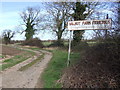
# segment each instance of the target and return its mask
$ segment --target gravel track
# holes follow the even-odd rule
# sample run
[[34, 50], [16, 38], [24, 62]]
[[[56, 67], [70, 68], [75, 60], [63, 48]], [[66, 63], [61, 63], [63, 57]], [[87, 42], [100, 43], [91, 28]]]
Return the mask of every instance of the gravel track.
[[[39, 88], [37, 87], [42, 88], [42, 82], [40, 82], [41, 75], [44, 70], [47, 66], [47, 63], [51, 60], [52, 56], [52, 53], [42, 50], [38, 51], [35, 51], [35, 52], [37, 55], [32, 58], [30, 58], [30, 59], [16, 65], [12, 67], [1, 72], [0, 73], [0, 77], [2, 77], [2, 82], [0, 82], [0, 85], [2, 85], [1, 88]], [[19, 71], [20, 68], [25, 65], [36, 59], [41, 53], [44, 53], [44, 58], [38, 62], [27, 69], [23, 71]]]

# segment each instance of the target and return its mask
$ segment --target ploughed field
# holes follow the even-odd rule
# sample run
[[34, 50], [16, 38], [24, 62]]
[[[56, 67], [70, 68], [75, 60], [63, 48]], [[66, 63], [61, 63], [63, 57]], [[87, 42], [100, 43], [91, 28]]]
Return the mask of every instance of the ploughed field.
[[0, 54], [5, 55], [9, 55], [13, 56], [18, 54], [23, 53], [23, 51], [19, 49], [7, 46], [3, 45], [0, 46], [1, 48], [2, 46], [2, 52], [0, 52]]

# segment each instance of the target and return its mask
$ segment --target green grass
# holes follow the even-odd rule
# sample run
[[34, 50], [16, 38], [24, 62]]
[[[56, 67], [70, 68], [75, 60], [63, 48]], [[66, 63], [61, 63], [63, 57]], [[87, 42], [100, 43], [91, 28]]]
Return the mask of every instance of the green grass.
[[28, 47], [28, 49], [35, 50], [36, 51], [41, 50], [41, 48], [35, 47]]
[[93, 41], [88, 41], [90, 42], [87, 42], [89, 46], [93, 46], [96, 45], [97, 42]]
[[64, 45], [67, 46], [69, 45], [69, 42], [68, 41], [64, 41]]
[[27, 49], [35, 50], [41, 52], [38, 50], [45, 50], [43, 51], [53, 52], [50, 50], [45, 49], [41, 48], [35, 47], [30, 47]]
[[70, 66], [73, 65], [78, 62], [78, 61], [80, 57], [80, 53], [76, 53], [78, 52], [74, 53], [72, 52], [70, 56]]
[[27, 69], [39, 61], [44, 57], [44, 53], [41, 55], [36, 59], [30, 63], [20, 68], [19, 70], [22, 71]]
[[[90, 45], [88, 46], [92, 46], [96, 44], [98, 42], [94, 41], [88, 41], [86, 42]], [[43, 41], [45, 42], [42, 42], [44, 46], [48, 46], [54, 42]], [[64, 45], [67, 46], [68, 46], [69, 42], [70, 41], [64, 41]]]
[[15, 58], [8, 59], [4, 61], [6, 64], [2, 64], [2, 70], [6, 69], [7, 68], [11, 67], [23, 61], [24, 61], [30, 57], [23, 57], [19, 58], [19, 60], [14, 59], [17, 57], [13, 57]]
[[46, 41], [45, 41], [41, 43], [45, 46], [50, 46], [48, 45], [52, 44], [52, 42]]
[[2, 65], [0, 65], [0, 71], [2, 71]]
[[[48, 46], [54, 42], [45, 41], [41, 43], [45, 46]], [[67, 46], [69, 42], [68, 41], [64, 41], [64, 45]]]
[[[60, 79], [60, 78], [63, 73], [62, 74], [63, 70], [67, 67], [67, 58], [68, 54], [67, 51], [59, 50], [53, 50], [53, 56], [51, 60], [48, 65], [48, 66], [42, 75], [42, 78], [44, 82], [44, 88], [61, 88], [61, 85], [60, 84], [56, 84], [56, 81]], [[73, 63], [75, 59], [79, 59], [77, 58], [79, 57], [78, 54], [74, 54], [76, 53], [72, 54], [71, 55], [71, 60]]]
[[26, 52], [20, 55], [17, 55], [12, 58], [8, 59], [7, 58], [4, 62], [3, 60], [2, 69], [2, 70], [6, 70], [5, 69], [13, 66], [21, 62], [26, 60], [31, 57], [35, 55], [35, 53], [30, 51], [26, 51]]
[[4, 58], [5, 56], [4, 55], [0, 55], [0, 58]]

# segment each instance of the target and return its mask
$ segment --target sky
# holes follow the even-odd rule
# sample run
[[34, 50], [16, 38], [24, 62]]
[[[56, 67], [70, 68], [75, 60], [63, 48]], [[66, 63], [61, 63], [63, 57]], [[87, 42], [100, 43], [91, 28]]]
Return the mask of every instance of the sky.
[[[22, 19], [20, 17], [20, 13], [25, 9], [28, 7], [32, 7], [39, 6], [41, 8], [44, 6], [39, 2], [2, 2], [1, 4], [0, 2], [0, 6], [3, 8], [0, 10], [1, 15], [0, 13], [0, 36], [5, 29], [9, 29], [13, 31], [18, 31], [20, 28], [22, 23]], [[42, 33], [45, 31], [41, 31], [39, 34], [35, 35], [35, 37], [38, 37], [42, 40], [53, 39], [54, 35], [53, 37], [52, 33], [49, 33], [49, 35], [47, 31], [45, 35]], [[25, 33], [21, 34], [17, 33], [13, 39], [16, 40], [23, 40], [25, 39], [24, 34]]]
[[[20, 13], [25, 9], [28, 7], [40, 6], [38, 7], [43, 8], [43, 6], [41, 2], [0, 2], [0, 35], [2, 35], [2, 33], [5, 29], [9, 29], [15, 31], [17, 31], [21, 29], [22, 28], [18, 28], [20, 27], [22, 23], [22, 19], [20, 17]], [[49, 32], [40, 31], [37, 35], [33, 36], [36, 37], [38, 37], [42, 40], [55, 39], [53, 34]], [[24, 40], [25, 38], [25, 33], [21, 34], [17, 33], [13, 39], [16, 40]], [[87, 31], [86, 34], [86, 38], [90, 38], [91, 31]], [[68, 38], [69, 36], [69, 32], [68, 35], [67, 35], [63, 38]], [[44, 12], [44, 9], [43, 10]]]
[[[5, 29], [9, 29], [13, 31], [17, 31], [21, 29], [20, 27], [22, 23], [22, 21], [20, 17], [20, 13], [25, 9], [28, 7], [31, 7], [38, 6], [42, 8], [43, 8], [43, 4], [42, 6], [41, 2], [4, 2], [0, 3], [1, 8], [0, 11], [1, 15], [0, 13], [0, 35], [2, 35], [2, 33]], [[37, 35], [34, 35], [34, 37], [37, 37], [41, 39], [41, 40], [56, 39], [55, 37], [56, 36], [52, 34], [54, 33], [46, 32], [44, 34], [44, 31], [40, 31]], [[11, 39], [16, 40], [24, 40], [25, 38], [25, 33], [21, 34], [18, 33]], [[62, 37], [64, 38], [69, 38], [69, 33], [65, 36]]]

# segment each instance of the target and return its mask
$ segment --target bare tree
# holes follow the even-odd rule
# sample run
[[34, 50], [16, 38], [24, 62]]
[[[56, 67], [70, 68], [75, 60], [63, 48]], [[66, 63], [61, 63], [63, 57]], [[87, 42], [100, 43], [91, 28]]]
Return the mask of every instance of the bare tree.
[[27, 28], [22, 32], [26, 32], [25, 33], [26, 40], [30, 40], [29, 39], [33, 38], [33, 36], [38, 29], [37, 26], [38, 28], [40, 21], [41, 23], [42, 17], [40, 15], [40, 9], [31, 7], [28, 7], [27, 9], [23, 11], [20, 15], [23, 22], [22, 26], [23, 25]]
[[[89, 18], [90, 16], [93, 12], [93, 11], [98, 4], [97, 2], [89, 3], [91, 2], [87, 3], [89, 2], [55, 2], [51, 3], [47, 3], [47, 10], [49, 14], [50, 15], [51, 15], [48, 20], [50, 21], [49, 24], [52, 27], [50, 27], [52, 30], [52, 32], [55, 32], [57, 37], [57, 42], [61, 42], [61, 38], [63, 34], [64, 30], [65, 31], [67, 24], [68, 21], [72, 19], [73, 20], [81, 20]], [[85, 32], [83, 31], [75, 31], [73, 34], [73, 39], [78, 42], [81, 40], [82, 36], [82, 34]]]
[[[112, 26], [111, 30], [94, 30], [94, 35], [92, 36], [95, 36], [95, 39], [100, 40], [105, 40], [105, 38], [107, 42], [108, 39], [113, 39], [117, 41], [118, 43], [117, 39], [118, 40], [120, 36], [120, 28], [119, 26], [120, 20], [119, 21], [120, 17], [119, 13], [120, 15], [120, 11], [119, 7], [120, 3], [118, 2], [106, 2], [108, 3], [105, 2], [100, 4], [103, 8], [99, 8], [101, 9], [97, 10], [97, 12], [100, 11], [98, 12], [100, 13], [95, 13], [92, 18], [96, 18], [97, 16], [97, 19], [107, 19], [111, 18], [112, 20]], [[106, 11], [107, 12], [104, 11], [105, 9]]]
[[50, 26], [51, 31], [55, 33], [57, 37], [57, 43], [58, 45], [62, 44], [61, 41], [62, 36], [64, 31], [65, 31], [67, 24], [68, 21], [70, 16], [69, 14], [71, 10], [70, 3], [66, 2], [49, 2], [51, 3], [46, 3], [47, 11], [49, 13], [49, 17], [48, 22]]
[[[103, 40], [108, 38], [108, 32], [110, 31], [106, 30], [92, 30], [95, 32], [93, 33], [94, 39], [95, 39], [99, 41], [103, 41]], [[103, 12], [97, 11], [99, 12], [95, 12], [94, 14], [94, 18], [93, 16], [92, 18], [100, 20], [101, 19], [108, 19], [108, 17], [109, 15]]]
[[15, 34], [16, 33], [10, 30], [4, 30], [3, 35], [2, 35], [6, 45], [10, 43], [11, 39], [12, 37], [13, 39], [13, 37]]
[[118, 45], [120, 48], [120, 0], [119, 2], [115, 2], [113, 3], [115, 7], [112, 9], [112, 11], [114, 15], [114, 16], [116, 18], [112, 19], [113, 26], [113, 29], [110, 34], [110, 35], [112, 38]]

